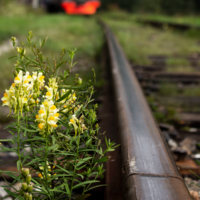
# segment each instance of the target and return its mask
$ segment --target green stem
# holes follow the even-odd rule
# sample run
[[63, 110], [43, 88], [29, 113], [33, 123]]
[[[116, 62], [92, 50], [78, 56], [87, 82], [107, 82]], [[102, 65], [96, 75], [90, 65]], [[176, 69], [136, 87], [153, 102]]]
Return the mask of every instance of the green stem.
[[[78, 152], [80, 141], [80, 135], [77, 136], [79, 140], [78, 143], [76, 155], [75, 162], [74, 171], [73, 171], [75, 175], [76, 170], [76, 166], [77, 162]], [[70, 189], [70, 200], [71, 200], [72, 191], [73, 187], [74, 175], [73, 175], [71, 184]]]
[[20, 165], [20, 171], [22, 168], [21, 158], [20, 149], [20, 129], [19, 122], [20, 116], [19, 115], [19, 111], [18, 109], [17, 118], [17, 149]]
[[[35, 158], [35, 152], [34, 151], [32, 142], [30, 142], [31, 148], [31, 150], [33, 158]], [[28, 120], [27, 122], [28, 118], [28, 114], [26, 111], [26, 127], [29, 128], [28, 125]], [[28, 139], [31, 139], [31, 136], [33, 135], [27, 134]], [[39, 165], [38, 166], [39, 168]]]
[[48, 136], [47, 138], [48, 132], [45, 136], [46, 138], [46, 142], [45, 147], [46, 145], [45, 152], [45, 168], [44, 166], [45, 178], [46, 183], [48, 186], [47, 173], [48, 173], [47, 170], [47, 162], [48, 152], [47, 154], [48, 150], [47, 151], [48, 147]]
[[45, 135], [46, 139], [45, 150], [45, 157], [44, 172], [44, 178], [46, 185], [46, 190], [48, 191], [48, 195], [51, 199], [51, 196], [49, 195], [51, 195], [49, 191], [48, 180], [48, 172], [47, 163], [48, 159], [47, 161], [48, 155], [48, 139], [49, 131], [47, 128], [47, 131]]
[[[54, 164], [53, 164], [54, 163], [54, 159], [56, 158], [54, 157], [53, 150], [51, 151], [52, 152], [52, 157], [51, 157], [51, 175], [53, 177], [54, 173], [53, 173], [53, 167], [54, 167]], [[54, 179], [52, 179], [51, 184], [52, 185], [52, 189], [55, 187], [55, 184], [54, 184]], [[51, 143], [54, 143], [51, 141]], [[52, 144], [53, 145], [53, 144]]]
[[[92, 172], [94, 168], [96, 167], [97, 163], [94, 164], [94, 165], [92, 166], [93, 163], [94, 163], [94, 159], [96, 159], [96, 152], [93, 154], [93, 158], [89, 168], [90, 167]], [[91, 184], [88, 185], [88, 186], [86, 187], [86, 185], [84, 186], [84, 188], [83, 188], [82, 196], [88, 188], [90, 187]], [[87, 176], [86, 181], [88, 181], [89, 177]], [[94, 180], [96, 180], [98, 178], [98, 176], [97, 177], [96, 176]], [[99, 159], [103, 156], [100, 156]], [[98, 142], [95, 143], [98, 144]], [[91, 166], [92, 166], [92, 167]]]
[[[86, 190], [84, 190], [84, 194], [83, 192], [84, 195], [85, 191], [87, 192], [88, 188], [91, 186], [91, 183], [87, 185], [89, 186], [86, 187]], [[94, 180], [95, 180], [99, 177], [98, 176], [97, 174]]]
[[[32, 142], [30, 142], [31, 146], [31, 149], [33, 157], [35, 157], [35, 154], [33, 148]], [[28, 116], [26, 112], [26, 127], [29, 128], [28, 125], [28, 124], [27, 120]], [[30, 134], [28, 134], [28, 139], [31, 139], [32, 134], [30, 137]]]

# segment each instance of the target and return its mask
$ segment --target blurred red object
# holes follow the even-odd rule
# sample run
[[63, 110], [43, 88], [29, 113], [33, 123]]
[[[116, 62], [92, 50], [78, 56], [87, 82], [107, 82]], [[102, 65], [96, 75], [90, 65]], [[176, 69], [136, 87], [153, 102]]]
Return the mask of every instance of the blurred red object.
[[77, 3], [72, 1], [70, 2], [71, 1], [65, 2], [65, 1], [61, 3], [62, 8], [64, 9], [67, 14], [77, 14], [77, 15], [81, 14], [86, 15], [90, 15], [95, 14], [98, 7], [100, 7], [101, 4], [100, 1], [95, 1], [95, 0], [93, 1], [87, 1], [83, 4], [77, 4]]

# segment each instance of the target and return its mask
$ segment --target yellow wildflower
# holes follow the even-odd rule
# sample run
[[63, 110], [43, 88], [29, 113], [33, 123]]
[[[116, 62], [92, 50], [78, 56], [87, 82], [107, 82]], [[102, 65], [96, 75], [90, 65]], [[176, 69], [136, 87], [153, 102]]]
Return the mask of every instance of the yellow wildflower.
[[78, 120], [75, 115], [72, 115], [72, 117], [69, 122], [69, 125], [73, 125], [75, 132], [75, 137], [77, 133], [78, 125], [77, 124]]
[[[45, 100], [40, 106], [40, 110], [39, 111], [37, 116], [36, 114], [36, 121], [40, 122], [39, 123], [38, 126], [40, 130], [45, 130], [45, 128], [49, 128], [47, 129], [51, 131], [58, 126], [56, 124], [59, 118], [58, 119], [59, 115], [58, 110], [52, 101]], [[42, 127], [41, 125], [42, 123]]]

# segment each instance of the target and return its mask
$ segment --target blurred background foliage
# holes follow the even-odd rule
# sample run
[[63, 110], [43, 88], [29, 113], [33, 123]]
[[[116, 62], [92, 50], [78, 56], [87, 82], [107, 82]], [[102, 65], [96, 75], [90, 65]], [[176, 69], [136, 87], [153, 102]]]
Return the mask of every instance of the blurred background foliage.
[[[182, 14], [199, 14], [200, 12], [200, 1], [198, 0], [101, 0], [101, 10], [110, 9], [122, 9], [131, 12], [142, 13], [140, 12], [149, 13], [154, 13], [172, 15], [177, 14], [175, 15]], [[33, 0], [0, 0], [0, 14], [13, 15], [17, 14], [21, 15], [25, 14], [31, 10], [28, 8], [24, 9], [22, 5], [18, 4], [21, 3], [27, 3], [30, 5]], [[45, 4], [46, 0], [39, 0], [37, 1], [41, 4], [39, 5]], [[18, 9], [12, 9], [13, 7], [16, 8], [16, 4], [17, 5]], [[59, 2], [59, 0], [55, 0], [54, 2]], [[52, 0], [48, 2], [53, 2], [53, 0]]]
[[[145, 18], [164, 22], [186, 23], [195, 26], [200, 26], [200, 17], [197, 16], [200, 12], [200, 0], [130, 0], [101, 0], [102, 4], [100, 11], [94, 16], [75, 16], [67, 15], [63, 12], [50, 14], [45, 11], [45, 3], [48, 0], [40, 0], [40, 5], [37, 9], [33, 9], [33, 0], [0, 0], [0, 59], [1, 63], [0, 70], [0, 94], [12, 82], [12, 71], [14, 64], [14, 60], [8, 60], [15, 52], [14, 48], [1, 53], [1, 48], [7, 45], [11, 36], [17, 36], [19, 46], [21, 40], [25, 40], [25, 36], [31, 29], [35, 37], [43, 39], [47, 36], [49, 37], [48, 41], [43, 50], [44, 56], [51, 55], [54, 51], [54, 57], [59, 58], [61, 48], [72, 49], [77, 48], [78, 50], [75, 58], [78, 63], [75, 68], [76, 73], [84, 69], [87, 75], [91, 68], [99, 65], [99, 56], [104, 42], [102, 29], [96, 21], [97, 18], [103, 19], [107, 23], [108, 23], [118, 38], [128, 58], [135, 63], [140, 64], [149, 64], [148, 55], [152, 54], [157, 55], [161, 54], [166, 56], [181, 55], [191, 55], [194, 53], [200, 55], [199, 43], [199, 30], [194, 28], [183, 32], [178, 32], [167, 26], [163, 26], [160, 30], [138, 23], [138, 19]], [[168, 62], [169, 67], [168, 71], [174, 70], [174, 65], [181, 66], [177, 70], [182, 70], [182, 66], [188, 64], [184, 61], [170, 60]], [[189, 67], [187, 70], [190, 71]]]
[[[63, 47], [68, 51], [68, 49], [73, 49], [77, 48], [77, 52], [74, 59], [79, 63], [73, 68], [73, 74], [82, 72], [83, 82], [91, 76], [91, 68], [97, 67], [96, 57], [101, 49], [103, 42], [103, 34], [100, 25], [96, 23], [96, 19], [92, 17], [78, 16], [71, 16], [67, 15], [63, 12], [59, 13], [48, 14], [45, 10], [42, 3], [37, 9], [33, 9], [31, 1], [21, 0], [0, 0], [0, 63], [1, 61], [0, 70], [0, 99], [4, 90], [9, 87], [13, 80], [13, 72], [15, 61], [15, 59], [8, 59], [16, 53], [16, 49], [10, 47], [10, 38], [14, 35], [17, 39], [17, 46], [21, 46], [21, 42], [26, 40], [25, 36], [27, 35], [30, 30], [34, 33], [34, 38], [43, 40], [44, 38], [48, 37], [47, 43], [45, 45], [42, 50], [44, 57], [48, 56], [51, 64], [53, 63], [52, 58], [53, 56], [57, 61], [60, 56], [60, 53]], [[66, 53], [65, 59], [68, 60], [69, 57]], [[69, 64], [67, 63], [63, 65], [64, 68]], [[29, 54], [28, 50], [26, 54]]]
[[126, 10], [130, 12], [132, 11], [139, 12], [151, 12], [167, 14], [169, 15], [174, 14], [199, 14], [200, 12], [200, 1], [198, 0], [141, 0], [102, 0], [102, 9], [104, 9], [108, 8], [112, 5], [114, 7], [119, 7]]

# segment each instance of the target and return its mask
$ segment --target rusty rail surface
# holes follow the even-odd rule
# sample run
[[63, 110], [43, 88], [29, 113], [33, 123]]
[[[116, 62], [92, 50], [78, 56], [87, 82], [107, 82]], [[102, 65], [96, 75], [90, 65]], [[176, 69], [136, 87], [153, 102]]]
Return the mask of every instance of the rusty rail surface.
[[173, 160], [170, 152], [149, 108], [141, 89], [132, 69], [124, 55], [123, 51], [108, 27], [105, 24], [101, 23], [103, 25], [108, 45], [111, 61], [111, 68], [114, 87], [116, 97], [121, 138], [121, 148], [123, 179], [124, 198], [127, 200], [187, 200], [191, 198], [187, 188]]

